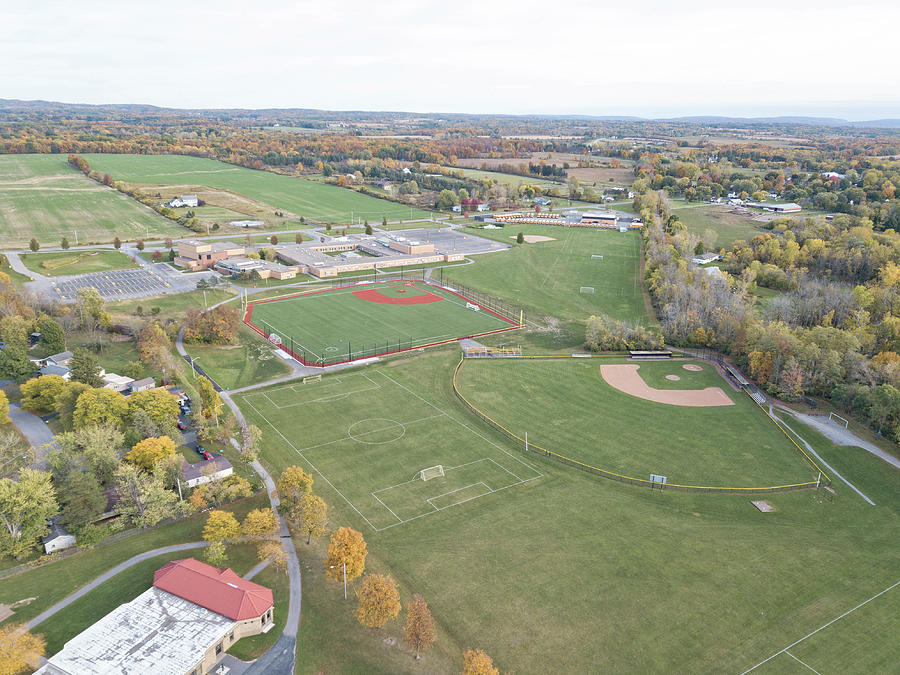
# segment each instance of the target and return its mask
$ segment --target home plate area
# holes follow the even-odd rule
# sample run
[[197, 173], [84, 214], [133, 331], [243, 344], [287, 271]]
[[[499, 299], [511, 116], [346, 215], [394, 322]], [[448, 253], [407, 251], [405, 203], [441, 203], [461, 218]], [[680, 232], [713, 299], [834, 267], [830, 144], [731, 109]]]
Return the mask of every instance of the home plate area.
[[299, 457], [301, 465], [312, 471], [325, 499], [344, 500], [372, 530], [378, 531], [408, 523], [539, 478], [542, 474], [520, 457], [504, 449], [382, 371], [326, 376], [319, 382], [297, 383], [250, 394], [245, 399], [261, 425], [269, 425]]

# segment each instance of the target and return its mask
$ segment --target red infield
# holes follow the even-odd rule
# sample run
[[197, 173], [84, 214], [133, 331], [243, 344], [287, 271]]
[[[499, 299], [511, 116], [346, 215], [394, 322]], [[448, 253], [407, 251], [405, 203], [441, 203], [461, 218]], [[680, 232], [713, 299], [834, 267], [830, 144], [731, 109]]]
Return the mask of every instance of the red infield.
[[[351, 293], [354, 297], [371, 302], [383, 304], [400, 305], [406, 305], [427, 304], [444, 300], [440, 296], [427, 292], [420, 295], [404, 297], [391, 297], [375, 289], [370, 289], [366, 290], [356, 290]], [[397, 290], [398, 293], [406, 292], [403, 290]]]

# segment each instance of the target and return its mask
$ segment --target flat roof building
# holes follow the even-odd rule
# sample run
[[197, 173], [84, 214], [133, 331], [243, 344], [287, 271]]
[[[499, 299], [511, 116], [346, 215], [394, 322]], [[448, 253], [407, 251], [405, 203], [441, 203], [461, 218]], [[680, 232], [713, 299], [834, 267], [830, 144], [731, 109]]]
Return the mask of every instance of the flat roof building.
[[133, 600], [118, 607], [67, 642], [64, 647], [37, 671], [36, 675], [146, 675], [204, 675], [212, 671], [227, 649], [242, 637], [262, 632], [272, 627], [273, 595], [271, 590], [243, 579], [229, 569], [221, 570], [193, 559], [172, 561], [155, 572], [153, 586]]

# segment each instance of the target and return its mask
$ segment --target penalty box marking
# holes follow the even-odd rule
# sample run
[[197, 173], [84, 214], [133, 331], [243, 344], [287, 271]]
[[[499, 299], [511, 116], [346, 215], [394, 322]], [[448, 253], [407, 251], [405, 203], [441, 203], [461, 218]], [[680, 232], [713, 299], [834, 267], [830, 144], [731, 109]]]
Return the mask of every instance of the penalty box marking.
[[[330, 444], [347, 439], [340, 439], [299, 450], [280, 430], [250, 401], [251, 396], [244, 397], [246, 402], [310, 467], [317, 474], [352, 508], [373, 531], [378, 532], [428, 516], [451, 507], [461, 505], [485, 495], [470, 498], [439, 509], [397, 522], [382, 528], [375, 527], [366, 517], [303, 453], [304, 451]], [[439, 414], [421, 420], [438, 418], [444, 416], [528, 469], [534, 476], [495, 490], [495, 493], [541, 478], [545, 475], [520, 458], [512, 454], [474, 429], [442, 410], [413, 391], [381, 371], [372, 371], [402, 389], [438, 412]]]
[[[298, 390], [296, 384], [290, 385], [265, 393], [258, 394], [267, 400], [272, 407], [279, 409], [284, 409], [312, 403], [327, 403], [349, 397], [353, 394], [383, 388], [378, 383], [373, 381], [364, 373], [344, 377], [361, 377], [369, 382], [372, 386], [364, 386], [348, 391], [331, 394], [314, 399], [281, 405], [274, 402], [268, 395], [270, 393], [274, 394], [288, 389], [295, 393], [299, 394], [305, 391], [309, 391], [311, 384], [298, 385], [302, 388]], [[320, 387], [326, 387], [344, 384], [344, 380], [335, 377], [335, 381], [329, 382], [328, 384], [318, 383], [317, 389]]]

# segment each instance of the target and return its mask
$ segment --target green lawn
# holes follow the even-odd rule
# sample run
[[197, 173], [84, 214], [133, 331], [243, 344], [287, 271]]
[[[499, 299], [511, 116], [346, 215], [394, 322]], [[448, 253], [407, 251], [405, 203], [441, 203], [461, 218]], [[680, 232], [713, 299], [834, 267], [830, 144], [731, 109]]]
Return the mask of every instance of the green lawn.
[[[527, 431], [531, 443], [598, 468], [646, 480], [650, 473], [666, 475], [669, 483], [712, 486], [755, 487], [800, 483], [815, 479], [815, 473], [794, 446], [749, 397], [730, 388], [711, 366], [703, 363], [701, 372], [687, 372], [680, 362], [644, 362], [637, 372], [650, 387], [670, 389], [721, 388], [735, 405], [715, 407], [686, 407], [652, 402], [632, 396], [610, 386], [601, 375], [601, 367], [611, 359], [496, 360], [470, 359], [461, 368], [457, 384], [465, 397], [477, 408], [521, 437]], [[672, 383], [664, 378], [670, 373], [682, 378]]]
[[[190, 308], [202, 309], [213, 305], [234, 296], [234, 292], [229, 289], [207, 289], [206, 291], [196, 290], [184, 293], [173, 294], [111, 303], [107, 303], [106, 308], [115, 320], [133, 323], [140, 323], [156, 316], [180, 320], [181, 316]], [[142, 316], [137, 316], [136, 311], [139, 306], [142, 310]], [[154, 315], [151, 311], [157, 307], [160, 311]]]
[[[453, 395], [449, 380], [459, 352], [448, 348], [358, 372], [376, 381], [387, 374], [395, 384], [389, 395], [352, 394], [331, 402], [328, 415], [316, 414], [317, 404], [295, 396], [295, 416], [282, 409], [275, 418], [253, 410], [250, 395], [235, 396], [250, 420], [264, 429], [263, 460], [274, 474], [294, 463], [314, 471], [314, 489], [328, 501], [331, 526], [349, 525], [363, 532], [368, 544], [367, 570], [390, 573], [398, 583], [404, 605], [417, 592], [426, 598], [438, 624], [438, 643], [417, 665], [403, 648], [387, 648], [384, 637], [402, 638], [402, 617], [378, 632], [364, 629], [352, 618], [353, 601], [344, 602], [339, 585], [322, 580], [322, 552], [298, 543], [304, 575], [304, 603], [298, 649], [298, 672], [454, 672], [460, 669], [462, 651], [471, 646], [486, 649], [502, 672], [741, 672], [899, 580], [900, 492], [896, 476], [883, 469], [857, 477], [859, 488], [886, 496], [876, 509], [837, 483], [834, 502], [822, 502], [814, 491], [765, 495], [776, 511], [762, 515], [745, 496], [652, 491], [603, 479], [536, 456], [518, 457], [543, 475], [538, 479], [485, 495], [379, 532], [365, 521], [378, 509], [360, 508], [380, 477], [414, 471], [430, 457], [435, 464], [482, 447], [492, 458], [517, 451], [489, 427], [470, 416]], [[371, 417], [409, 421], [411, 398], [447, 417], [407, 425], [404, 439], [382, 446], [346, 441], [349, 424]], [[865, 636], [869, 648], [857, 653], [851, 670], [873, 673], [900, 659], [900, 644], [883, 632]], [[442, 429], [462, 425], [473, 435], [463, 442], [463, 431], [435, 434], [430, 427], [439, 421]], [[325, 377], [316, 387], [349, 377], [342, 373]], [[370, 461], [389, 452], [394, 462]], [[309, 456], [296, 450], [321, 445]], [[670, 451], [684, 444], [666, 441]], [[359, 584], [350, 582], [351, 599]]]
[[729, 249], [736, 239], [748, 239], [767, 232], [763, 227], [761, 222], [752, 220], [750, 216], [730, 213], [731, 207], [724, 205], [713, 205], [682, 202], [678, 207], [673, 203], [673, 211], [690, 232], [705, 238], [706, 231], [711, 229], [718, 234], [713, 248], [717, 250], [721, 248]]
[[[0, 602], [10, 604], [24, 598], [36, 598], [31, 603], [18, 609], [10, 620], [17, 622], [26, 621], [34, 617], [113, 566], [139, 553], [172, 544], [201, 540], [206, 514], [201, 514], [177, 522], [145, 531], [123, 540], [96, 547], [59, 560], [0, 580]], [[265, 508], [268, 504], [267, 495], [261, 492], [248, 499], [219, 507], [232, 512], [241, 520], [253, 508]]]
[[[251, 307], [250, 322], [268, 334], [275, 333], [296, 354], [310, 363], [334, 363], [451, 340], [462, 337], [513, 328], [511, 324], [485, 310], [477, 311], [467, 308], [466, 300], [437, 286], [414, 282], [390, 282], [367, 287], [350, 287], [257, 303]], [[390, 304], [415, 300], [427, 300], [419, 304]]]
[[443, 222], [419, 221], [420, 222], [408, 223], [388, 223], [386, 226], [380, 223], [373, 223], [373, 226], [385, 231], [393, 231], [413, 229], [438, 229], [448, 226]]
[[317, 220], [342, 223], [361, 218], [368, 218], [372, 223], [385, 217], [392, 220], [403, 218], [428, 216], [426, 211], [413, 210], [412, 217], [407, 206], [363, 195], [353, 191], [298, 178], [244, 168], [208, 159], [176, 155], [131, 155], [87, 154], [85, 158], [93, 169], [110, 173], [117, 180], [146, 185], [202, 185], [228, 191], [290, 211], [296, 215]]
[[125, 239], [185, 234], [186, 230], [115, 190], [91, 180], [69, 165], [65, 154], [48, 155], [0, 155], [0, 228], [4, 246], [25, 246], [33, 236], [44, 244], [58, 245], [63, 236], [68, 237], [71, 243], [111, 241], [115, 236]]
[[262, 382], [288, 374], [291, 370], [284, 360], [274, 354], [272, 345], [258, 336], [255, 332], [245, 327], [241, 327], [238, 337], [238, 345], [220, 346], [197, 344], [189, 344], [185, 346], [188, 352], [197, 362], [201, 368], [223, 388], [232, 389]]
[[[568, 192], [567, 186], [565, 182], [557, 182], [535, 177], [517, 175], [493, 171], [463, 167], [444, 167], [445, 169], [456, 172], [460, 172], [466, 177], [478, 181], [485, 179], [489, 179], [499, 184], [504, 184], [516, 187], [523, 184], [539, 186], [546, 191], [558, 188]], [[517, 160], [510, 160], [510, 164], [517, 163]]]
[[93, 251], [77, 250], [46, 253], [38, 253], [20, 254], [20, 258], [28, 269], [45, 276], [71, 275], [134, 268], [139, 267], [132, 259], [120, 251], [110, 250], [99, 250]]
[[[552, 237], [555, 241], [517, 245], [508, 251], [472, 257], [476, 264], [443, 271], [445, 282], [456, 280], [493, 295], [498, 295], [520, 306], [537, 314], [572, 320], [584, 321], [591, 315], [604, 315], [633, 324], [648, 323], [640, 276], [640, 236], [636, 233], [623, 233], [600, 230], [533, 225], [512, 225], [496, 230], [466, 228], [464, 232], [514, 245], [517, 232]], [[581, 293], [581, 287], [594, 287], [594, 293]], [[591, 255], [603, 255], [603, 259], [594, 259]]]
[[8, 261], [5, 256], [2, 256], [2, 260], [0, 260], [0, 271], [10, 277], [10, 281], [14, 288], [21, 290], [24, 286], [25, 283], [31, 281], [31, 277], [20, 273], [12, 269]]

